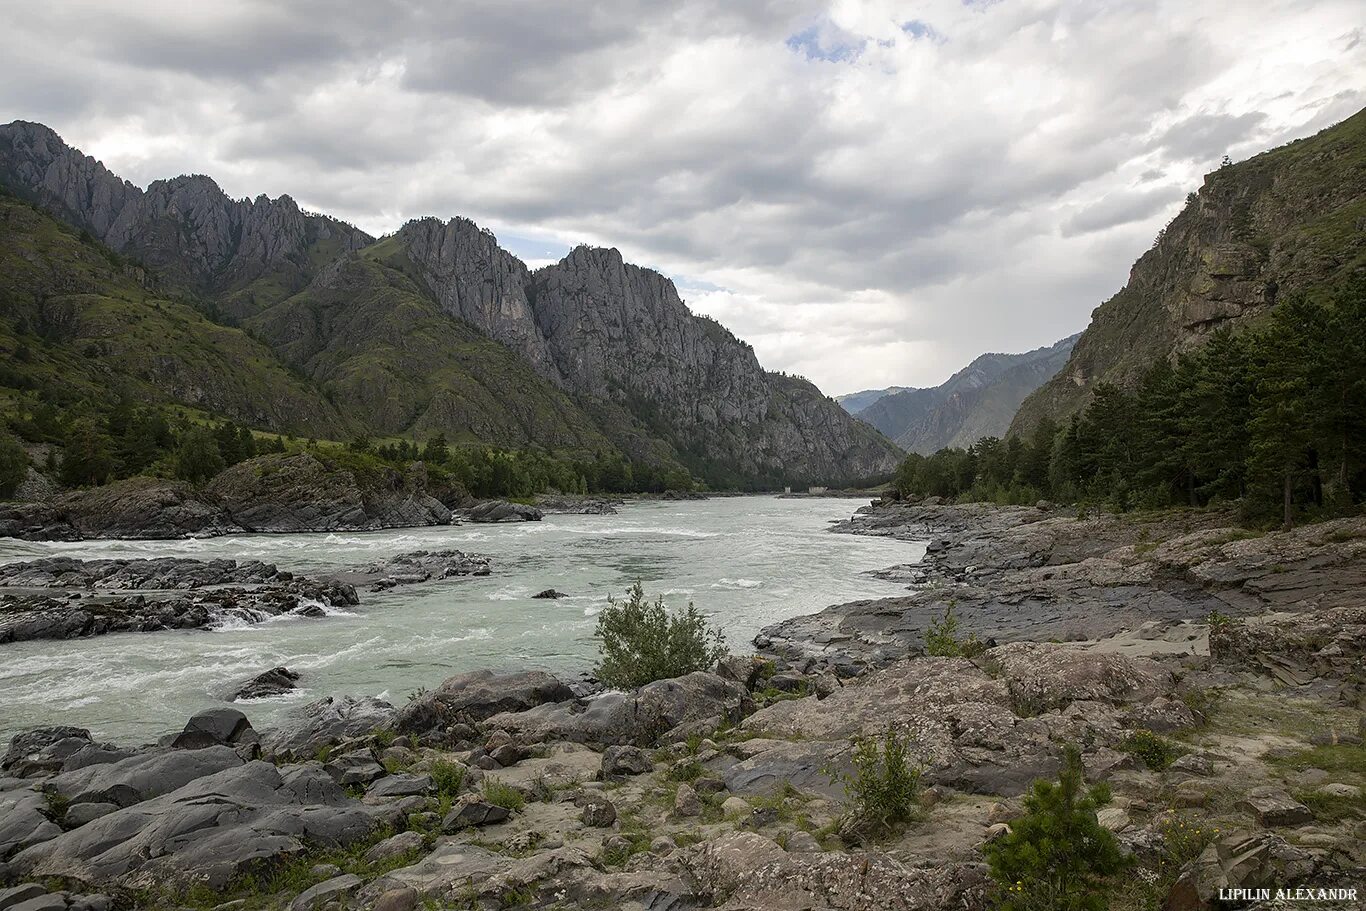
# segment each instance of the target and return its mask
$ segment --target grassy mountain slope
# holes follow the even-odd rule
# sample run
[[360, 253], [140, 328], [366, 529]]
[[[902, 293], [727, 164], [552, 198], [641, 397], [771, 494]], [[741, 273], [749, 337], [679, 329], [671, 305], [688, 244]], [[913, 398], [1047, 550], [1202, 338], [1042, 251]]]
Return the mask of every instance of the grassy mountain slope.
[[248, 322], [248, 328], [322, 385], [331, 399], [378, 435], [423, 438], [442, 432], [453, 442], [485, 442], [514, 448], [535, 444], [552, 449], [595, 449], [612, 447], [593, 422], [565, 394], [538, 376], [522, 358], [463, 323], [444, 314], [407, 276], [359, 254], [333, 264], [310, 288], [268, 309]]
[[1097, 308], [1062, 372], [1025, 401], [1012, 424], [1011, 433], [1030, 433], [1042, 417], [1065, 418], [1086, 403], [1097, 383], [1109, 381], [1131, 388], [1151, 363], [1199, 346], [1224, 325], [1238, 330], [1258, 320], [1285, 294], [1333, 287], [1366, 267], [1366, 110], [1362, 112], [1318, 134], [1215, 171], [1133, 267], [1126, 287]]
[[74, 229], [12, 197], [0, 195], [0, 343], [7, 369], [0, 382], [10, 403], [20, 400], [25, 392], [44, 391], [49, 401], [109, 401], [121, 394], [135, 401], [190, 406], [250, 424], [303, 435], [343, 437], [352, 425], [310, 385], [285, 367], [268, 347], [239, 330], [213, 323], [191, 305], [157, 295], [150, 276]]

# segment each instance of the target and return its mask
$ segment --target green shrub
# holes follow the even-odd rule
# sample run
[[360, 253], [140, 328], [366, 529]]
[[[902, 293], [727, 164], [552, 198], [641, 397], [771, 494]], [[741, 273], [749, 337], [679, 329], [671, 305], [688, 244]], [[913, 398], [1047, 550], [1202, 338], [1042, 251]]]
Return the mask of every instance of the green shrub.
[[919, 807], [920, 769], [911, 765], [909, 757], [911, 738], [890, 727], [881, 736], [855, 738], [852, 760], [854, 771], [836, 777], [843, 782], [849, 807], [849, 830], [857, 834], [876, 836], [893, 832], [914, 819]]
[[1168, 768], [1174, 760], [1185, 752], [1183, 748], [1145, 729], [1138, 729], [1129, 734], [1118, 746], [1118, 750], [1132, 755], [1142, 761], [1147, 768], [1154, 771], [1162, 771]]
[[726, 654], [723, 632], [711, 628], [691, 603], [682, 613], [672, 614], [665, 608], [662, 597], [651, 603], [646, 600], [641, 582], [637, 582], [630, 590], [626, 602], [609, 597], [609, 604], [598, 617], [596, 634], [600, 641], [600, 661], [594, 673], [606, 686], [630, 688], [711, 668]]
[[1011, 832], [986, 846], [985, 852], [992, 876], [999, 886], [996, 907], [1002, 911], [1104, 911], [1108, 904], [1101, 880], [1124, 869], [1127, 863], [1113, 834], [1099, 825], [1095, 811], [1110, 800], [1109, 786], [1101, 784], [1085, 790], [1079, 748], [1070, 745], [1066, 752], [1066, 763], [1057, 783], [1038, 779], [1024, 801], [1024, 814], [1013, 822]]
[[463, 785], [466, 772], [465, 766], [446, 760], [438, 760], [432, 764], [429, 774], [439, 797], [454, 797], [459, 793]]
[[525, 796], [517, 789], [495, 778], [486, 778], [482, 789], [484, 799], [489, 803], [509, 810], [514, 812], [519, 811], [525, 806]]
[[924, 637], [927, 655], [938, 657], [963, 657], [974, 658], [986, 651], [987, 646], [974, 634], [970, 634], [966, 640], [960, 640], [957, 635], [958, 623], [957, 618], [953, 616], [953, 605], [949, 604], [941, 618], [932, 618]]

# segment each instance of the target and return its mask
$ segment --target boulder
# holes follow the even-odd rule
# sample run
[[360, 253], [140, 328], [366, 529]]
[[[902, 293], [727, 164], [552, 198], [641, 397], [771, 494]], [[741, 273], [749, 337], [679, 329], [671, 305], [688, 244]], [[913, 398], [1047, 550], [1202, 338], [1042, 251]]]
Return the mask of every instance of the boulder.
[[11, 739], [8, 750], [0, 761], [0, 769], [18, 777], [23, 777], [35, 773], [59, 771], [69, 757], [92, 743], [89, 730], [67, 726], [47, 726], [31, 729], [17, 734]]
[[610, 827], [616, 822], [618, 814], [615, 805], [604, 796], [590, 794], [582, 801], [581, 819], [586, 826], [597, 828], [605, 828]]
[[364, 862], [372, 864], [382, 862], [419, 850], [424, 846], [425, 840], [421, 833], [413, 831], [405, 831], [392, 836], [377, 843], [364, 856]]
[[110, 803], [94, 802], [83, 802], [70, 805], [63, 815], [62, 820], [63, 827], [68, 829], [75, 828], [107, 815], [120, 809], [118, 805]]
[[418, 733], [459, 723], [476, 723], [502, 712], [520, 712], [547, 703], [559, 702], [573, 698], [573, 692], [565, 683], [548, 673], [537, 671], [497, 674], [489, 670], [478, 670], [449, 677], [434, 690], [419, 695], [400, 710], [394, 723], [395, 730], [407, 733]]
[[28, 847], [47, 841], [60, 835], [62, 831], [49, 817], [50, 810], [48, 800], [41, 794], [28, 787], [0, 792], [0, 863]]
[[1220, 891], [1225, 889], [1288, 888], [1304, 881], [1316, 872], [1317, 863], [1309, 852], [1290, 845], [1278, 836], [1265, 832], [1253, 834], [1242, 832], [1227, 835], [1208, 847], [1180, 876], [1167, 897], [1164, 911], [1203, 911], [1215, 907]]
[[237, 709], [222, 707], [199, 712], [190, 718], [181, 734], [177, 735], [169, 744], [176, 749], [201, 749], [216, 745], [231, 745], [259, 742], [259, 738], [245, 715]]
[[[253, 761], [200, 777], [175, 790], [122, 809], [18, 853], [10, 862], [17, 871], [31, 876], [69, 876], [88, 883], [104, 883], [136, 874], [142, 882], [184, 883], [197, 882], [219, 890], [239, 874], [304, 853], [306, 845], [341, 848], [369, 835], [376, 825], [372, 812], [350, 800], [320, 767], [312, 763], [278, 769], [269, 763]], [[199, 758], [227, 747], [168, 754], [182, 759]]]
[[372, 697], [329, 696], [293, 711], [284, 726], [267, 739], [265, 747], [272, 754], [299, 757], [313, 757], [324, 747], [392, 726], [397, 711], [388, 703]]
[[477, 505], [463, 512], [468, 521], [479, 523], [496, 523], [534, 521], [540, 521], [543, 517], [542, 511], [532, 506], [504, 501], [488, 501]]
[[452, 833], [465, 828], [482, 826], [496, 823], [508, 819], [511, 814], [507, 808], [490, 803], [476, 793], [467, 793], [460, 797], [453, 808], [442, 821], [442, 831]]
[[649, 746], [681, 738], [677, 736], [688, 723], [716, 727], [726, 722], [738, 721], [753, 708], [753, 701], [743, 686], [707, 672], [695, 672], [683, 677], [653, 682], [630, 693], [608, 692], [584, 699], [544, 705], [523, 712], [506, 712], [490, 717], [486, 722], [489, 727], [506, 731], [529, 743], [560, 740], [582, 743]]
[[192, 750], [174, 750], [137, 754], [117, 762], [97, 765], [62, 773], [48, 780], [44, 786], [73, 804], [86, 803], [110, 803], [122, 807], [128, 807], [174, 791], [199, 779], [241, 766], [243, 759], [230, 746], [218, 745]]
[[265, 698], [282, 695], [294, 690], [301, 675], [284, 667], [277, 667], [257, 675], [241, 687], [233, 696], [233, 700], [245, 700]]
[[366, 785], [384, 776], [387, 772], [377, 761], [372, 750], [365, 748], [351, 751], [336, 757], [331, 757], [324, 765], [324, 769], [340, 786]]
[[568, 596], [552, 588], [541, 591], [531, 597], [534, 599], [558, 599], [566, 597]]
[[703, 806], [698, 794], [692, 786], [685, 782], [679, 784], [675, 796], [673, 807], [674, 815], [678, 817], [695, 817], [701, 815]]
[[358, 876], [351, 874], [345, 874], [327, 880], [311, 887], [298, 895], [289, 906], [290, 911], [313, 911], [352, 894], [362, 886], [364, 881]]
[[425, 774], [399, 774], [388, 776], [380, 779], [367, 790], [367, 795], [371, 797], [397, 797], [423, 795], [430, 793], [433, 789], [433, 783], [431, 777]]
[[1301, 825], [1312, 821], [1314, 815], [1307, 807], [1295, 800], [1286, 792], [1273, 787], [1259, 787], [1253, 789], [1237, 804], [1237, 808], [1253, 815], [1262, 825], [1272, 827]]
[[648, 774], [654, 770], [653, 758], [645, 750], [632, 746], [609, 746], [603, 752], [601, 768], [601, 777], [605, 780], [616, 779], [635, 775]]

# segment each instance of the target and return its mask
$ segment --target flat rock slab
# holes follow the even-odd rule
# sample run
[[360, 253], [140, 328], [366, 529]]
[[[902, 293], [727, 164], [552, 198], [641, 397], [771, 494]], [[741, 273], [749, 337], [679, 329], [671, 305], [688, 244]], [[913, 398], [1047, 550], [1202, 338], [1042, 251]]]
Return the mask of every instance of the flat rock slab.
[[1253, 815], [1261, 824], [1269, 827], [1292, 826], [1302, 825], [1312, 821], [1313, 815], [1309, 808], [1295, 800], [1286, 792], [1273, 789], [1257, 788], [1237, 804], [1238, 808]]
[[261, 863], [275, 862], [301, 853], [306, 845], [343, 846], [367, 836], [376, 827], [375, 812], [347, 798], [342, 790], [315, 762], [278, 769], [269, 763], [254, 761], [198, 778], [171, 793], [143, 801], [17, 853], [10, 862], [17, 871], [32, 876], [69, 876], [85, 882], [135, 884], [199, 882], [220, 889], [238, 874]]

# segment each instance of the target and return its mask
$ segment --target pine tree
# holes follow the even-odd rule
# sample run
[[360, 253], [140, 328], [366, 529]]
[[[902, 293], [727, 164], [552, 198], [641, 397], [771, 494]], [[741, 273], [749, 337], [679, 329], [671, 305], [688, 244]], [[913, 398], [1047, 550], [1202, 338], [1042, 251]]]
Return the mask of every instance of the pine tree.
[[13, 495], [26, 476], [29, 462], [28, 457], [19, 440], [5, 430], [0, 430], [0, 499], [7, 499]]
[[176, 477], [194, 483], [201, 483], [217, 475], [225, 466], [225, 461], [219, 448], [218, 435], [200, 427], [195, 427], [183, 434], [175, 453], [174, 466]]
[[1296, 488], [1305, 481], [1311, 465], [1310, 449], [1313, 435], [1313, 424], [1310, 414], [1310, 348], [1304, 329], [1322, 316], [1318, 308], [1301, 298], [1284, 301], [1274, 310], [1268, 327], [1251, 342], [1255, 355], [1255, 391], [1253, 395], [1253, 417], [1250, 423], [1250, 470], [1260, 482], [1264, 491], [1279, 488], [1283, 527], [1288, 529], [1293, 525]]
[[1107, 906], [1100, 880], [1121, 871], [1127, 865], [1115, 836], [1098, 823], [1096, 809], [1110, 800], [1108, 785], [1101, 784], [1085, 789], [1080, 752], [1074, 745], [1066, 748], [1064, 768], [1057, 783], [1038, 780], [1025, 798], [1024, 814], [1012, 823], [1012, 831], [984, 849], [991, 871], [1001, 890], [1000, 911], [1103, 911]]
[[94, 421], [87, 418], [74, 422], [67, 436], [60, 471], [60, 479], [65, 486], [101, 485], [107, 481], [113, 472], [114, 464], [109, 438], [96, 428]]

